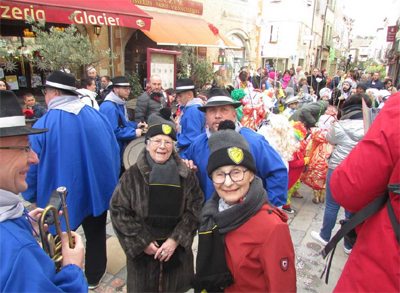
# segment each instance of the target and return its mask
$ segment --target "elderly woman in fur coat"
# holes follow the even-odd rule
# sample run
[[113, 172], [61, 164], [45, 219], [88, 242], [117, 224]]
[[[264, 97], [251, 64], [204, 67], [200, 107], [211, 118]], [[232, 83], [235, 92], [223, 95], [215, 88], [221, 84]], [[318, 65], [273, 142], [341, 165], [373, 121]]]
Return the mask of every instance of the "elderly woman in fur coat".
[[193, 238], [199, 224], [199, 217], [203, 201], [203, 194], [200, 188], [195, 174], [183, 164], [174, 149], [176, 138], [175, 130], [170, 124], [163, 123], [150, 126], [146, 136], [146, 146], [140, 154], [136, 163], [125, 172], [115, 190], [111, 201], [110, 210], [113, 227], [127, 257], [127, 292], [185, 292], [191, 288], [191, 283], [194, 273], [192, 247]]

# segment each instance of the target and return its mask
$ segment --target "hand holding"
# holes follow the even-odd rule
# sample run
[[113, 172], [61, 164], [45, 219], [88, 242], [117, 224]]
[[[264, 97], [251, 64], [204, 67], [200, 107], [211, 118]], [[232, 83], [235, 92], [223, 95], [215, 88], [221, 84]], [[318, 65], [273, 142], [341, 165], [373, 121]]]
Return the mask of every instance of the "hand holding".
[[155, 259], [159, 259], [161, 261], [167, 262], [171, 258], [175, 251], [175, 250], [178, 245], [178, 243], [174, 240], [172, 238], [168, 238], [161, 246], [157, 251], [154, 257]]
[[156, 254], [157, 251], [159, 247], [158, 246], [157, 242], [154, 241], [152, 242], [148, 245], [144, 251], [147, 255], [152, 255]]
[[141, 137], [143, 132], [144, 131], [140, 128], [138, 128], [134, 131], [136, 132], [136, 137]]
[[190, 170], [197, 171], [198, 168], [197, 167], [192, 160], [184, 159], [182, 159], [183, 162]]
[[43, 211], [43, 208], [36, 208], [34, 209], [28, 213], [29, 219], [34, 230], [33, 232], [34, 236], [36, 234], [34, 233], [39, 234], [39, 227], [38, 223]]
[[69, 245], [69, 241], [67, 233], [63, 232], [62, 235], [61, 239], [62, 243], [62, 253], [63, 257], [62, 264], [64, 266], [71, 264], [74, 264], [81, 268], [83, 268], [85, 249], [80, 235], [73, 231], [71, 231], [72, 235], [74, 239], [75, 247], [70, 249]]
[[148, 124], [147, 123], [143, 121], [144, 122], [139, 122], [137, 126], [137, 128], [146, 129], [148, 128]]

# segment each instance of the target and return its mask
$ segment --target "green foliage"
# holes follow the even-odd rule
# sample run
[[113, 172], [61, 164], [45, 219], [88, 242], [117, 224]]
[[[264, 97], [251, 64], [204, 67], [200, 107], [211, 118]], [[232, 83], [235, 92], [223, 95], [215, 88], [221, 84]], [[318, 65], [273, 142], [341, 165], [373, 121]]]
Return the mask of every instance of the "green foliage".
[[77, 75], [81, 72], [82, 68], [89, 65], [95, 65], [102, 59], [109, 55], [108, 51], [97, 49], [97, 43], [92, 44], [87, 36], [85, 36], [80, 33], [75, 25], [71, 25], [63, 30], [52, 26], [48, 31], [44, 28], [43, 24], [31, 22], [33, 32], [36, 34], [35, 43], [32, 48], [40, 54], [35, 54], [32, 58], [33, 63], [41, 70], [59, 70], [66, 69]]
[[135, 72], [131, 73], [133, 74], [128, 74], [126, 75], [128, 79], [131, 86], [131, 91], [129, 99], [136, 98], [143, 92], [143, 89], [141, 85], [140, 79], [137, 73]]
[[373, 59], [369, 59], [371, 60], [366, 61], [364, 67], [365, 65], [365, 72], [373, 74], [375, 72], [379, 72], [381, 77], [382, 78], [386, 76], [386, 68], [384, 65], [376, 63]]
[[188, 78], [192, 79], [196, 87], [196, 88], [200, 89], [206, 84], [211, 82], [213, 78], [213, 70], [212, 66], [206, 59], [200, 58], [195, 54], [194, 48], [186, 47], [181, 47], [180, 50], [182, 53], [177, 60], [177, 78]]

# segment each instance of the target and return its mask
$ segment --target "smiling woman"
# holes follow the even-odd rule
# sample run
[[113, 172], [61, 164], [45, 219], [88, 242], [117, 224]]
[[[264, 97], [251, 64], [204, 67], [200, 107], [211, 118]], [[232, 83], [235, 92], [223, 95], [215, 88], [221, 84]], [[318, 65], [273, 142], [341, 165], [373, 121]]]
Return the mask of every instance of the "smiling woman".
[[287, 216], [278, 209], [266, 202], [266, 192], [260, 178], [255, 176], [256, 168], [254, 159], [250, 152], [248, 144], [242, 136], [233, 129], [224, 129], [214, 133], [209, 137], [210, 155], [208, 161], [207, 171], [213, 182], [216, 191], [203, 207], [199, 233], [199, 242], [196, 266], [195, 287], [198, 291], [220, 292], [223, 288], [223, 292], [296, 292], [296, 277], [294, 257], [294, 250], [287, 223]]
[[176, 153], [174, 145], [176, 138], [176, 134], [173, 121], [168, 117], [162, 117], [160, 113], [154, 113], [148, 118], [149, 126], [146, 136], [146, 146], [139, 155], [135, 164], [130, 167], [123, 175], [113, 195], [110, 208], [112, 223], [117, 236], [127, 256], [127, 292], [185, 292], [191, 288], [191, 281], [194, 275], [192, 245], [194, 234], [197, 229], [203, 197], [195, 174], [189, 170]]

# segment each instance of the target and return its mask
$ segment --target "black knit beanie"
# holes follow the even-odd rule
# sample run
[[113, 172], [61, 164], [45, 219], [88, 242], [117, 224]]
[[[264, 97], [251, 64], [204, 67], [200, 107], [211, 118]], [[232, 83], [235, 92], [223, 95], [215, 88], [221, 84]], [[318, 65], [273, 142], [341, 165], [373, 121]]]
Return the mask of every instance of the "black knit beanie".
[[148, 123], [149, 127], [145, 137], [146, 137], [146, 140], [152, 137], [160, 134], [169, 136], [174, 140], [176, 141], [176, 137], [175, 124], [171, 119], [171, 110], [168, 108], [163, 108], [158, 112], [151, 114], [148, 119]]
[[211, 176], [211, 173], [216, 169], [222, 166], [233, 165], [243, 166], [256, 173], [256, 168], [253, 156], [250, 152], [248, 144], [246, 140], [239, 133], [232, 129], [224, 129], [218, 131], [211, 135], [208, 141], [210, 152], [207, 169], [208, 175]]

